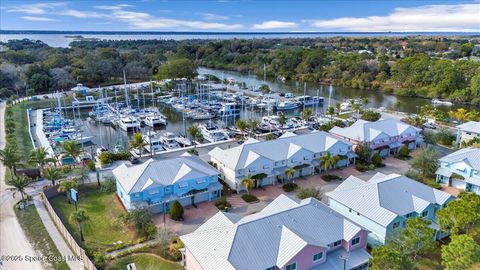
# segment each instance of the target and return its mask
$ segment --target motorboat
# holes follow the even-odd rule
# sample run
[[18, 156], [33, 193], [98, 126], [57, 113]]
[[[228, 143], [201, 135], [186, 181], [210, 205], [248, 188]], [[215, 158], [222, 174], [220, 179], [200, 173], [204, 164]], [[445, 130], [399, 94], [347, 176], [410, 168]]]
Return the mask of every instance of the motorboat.
[[170, 132], [166, 132], [160, 135], [160, 139], [163, 144], [163, 147], [167, 150], [171, 150], [179, 148], [180, 146], [176, 140], [176, 137], [174, 133]]
[[192, 111], [188, 116], [188, 118], [190, 118], [194, 120], [208, 120], [213, 118], [216, 116], [215, 114], [205, 110], [194, 110], [196, 111]]
[[164, 95], [159, 97], [158, 96], [158, 101], [163, 103], [167, 103], [166, 102], [171, 100], [173, 96], [171, 95]]
[[453, 104], [453, 103], [447, 100], [433, 99], [432, 98], [432, 103], [433, 105], [437, 105], [452, 106]]
[[229, 103], [225, 103], [219, 111], [218, 116], [221, 117], [232, 117], [239, 116], [240, 114], [240, 107], [235, 103], [231, 102]]
[[128, 131], [132, 131], [140, 128], [140, 123], [135, 117], [131, 116], [126, 116], [120, 118], [117, 123], [120, 129], [121, 129], [128, 132]]
[[185, 136], [181, 135], [179, 135], [174, 138], [179, 145], [183, 147], [187, 147], [193, 145], [193, 142]]
[[147, 126], [153, 127], [163, 125], [167, 125], [167, 123], [166, 118], [163, 117], [159, 114], [152, 114], [150, 115], [145, 117], [144, 122], [146, 126]]
[[340, 109], [344, 111], [350, 110], [352, 109], [352, 105], [351, 102], [345, 101], [346, 102], [342, 102], [340, 106]]
[[280, 111], [289, 110], [293, 110], [299, 107], [300, 105], [300, 104], [293, 100], [290, 100], [288, 99], [281, 102], [277, 105], [275, 107], [276, 110]]
[[199, 125], [201, 133], [204, 139], [208, 141], [209, 142], [214, 142], [226, 140], [228, 139], [228, 135], [222, 130], [220, 129], [215, 125], [211, 123], [207, 123]]
[[146, 144], [144, 147], [147, 151], [152, 153], [164, 151], [165, 149], [163, 145], [163, 138], [160, 137], [157, 133], [153, 132], [147, 132], [147, 134], [143, 136], [144, 141]]
[[[303, 106], [314, 106], [320, 103], [320, 98], [316, 96], [300, 96], [295, 98], [295, 100], [301, 104]], [[323, 103], [323, 99], [322, 97], [322, 101]]]

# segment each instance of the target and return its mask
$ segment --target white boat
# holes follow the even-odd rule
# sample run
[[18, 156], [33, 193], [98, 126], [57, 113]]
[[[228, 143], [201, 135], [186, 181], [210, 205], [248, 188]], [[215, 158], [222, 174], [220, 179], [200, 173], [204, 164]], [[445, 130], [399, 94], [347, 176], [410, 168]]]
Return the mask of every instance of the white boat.
[[300, 96], [295, 98], [296, 101], [302, 104], [302, 106], [314, 106], [320, 103], [320, 98], [316, 96], [313, 97], [309, 96]]
[[167, 125], [167, 122], [165, 118], [158, 114], [151, 114], [153, 115], [146, 116], [144, 120], [145, 125], [152, 127], [158, 126], [161, 125]]
[[350, 102], [346, 101], [347, 102], [342, 102], [340, 106], [340, 109], [344, 111], [349, 110], [353, 109], [352, 108], [352, 104]]
[[200, 110], [196, 110], [198, 111], [193, 111], [187, 116], [190, 118], [194, 120], [208, 120], [213, 118], [217, 115], [211, 113], [208, 111]]
[[276, 110], [280, 111], [287, 110], [292, 110], [298, 108], [300, 104], [296, 102], [293, 100], [288, 100], [288, 99], [286, 100], [281, 102], [277, 105], [275, 106]]
[[179, 145], [184, 146], [182, 147], [187, 147], [193, 145], [192, 141], [184, 136], [178, 135], [180, 136], [176, 136], [175, 139]]
[[158, 97], [158, 101], [164, 103], [171, 100], [173, 96], [171, 95], [166, 95]]
[[436, 105], [440, 105], [451, 106], [454, 104], [452, 102], [445, 100], [433, 99], [432, 102], [432, 104]]
[[162, 139], [157, 133], [153, 132], [147, 132], [147, 134], [143, 136], [144, 140], [146, 144], [144, 147], [148, 152], [152, 152], [153, 153], [158, 152], [166, 150], [165, 149], [163, 145], [163, 141]]
[[121, 129], [125, 131], [130, 131], [141, 128], [140, 127], [140, 123], [135, 117], [131, 116], [126, 116], [120, 118], [117, 123], [120, 128]]
[[219, 129], [218, 128], [217, 126], [211, 123], [207, 123], [199, 126], [201, 131], [201, 133], [204, 139], [210, 142], [214, 142], [226, 140], [228, 139], [228, 135], [223, 131]]
[[161, 135], [160, 136], [161, 142], [163, 143], [163, 147], [167, 150], [171, 150], [179, 148], [180, 146], [176, 140], [176, 137], [174, 133], [170, 132], [166, 132]]
[[223, 104], [221, 109], [219, 111], [218, 116], [221, 117], [230, 117], [239, 116], [240, 114], [240, 109], [238, 105], [234, 103], [227, 103]]

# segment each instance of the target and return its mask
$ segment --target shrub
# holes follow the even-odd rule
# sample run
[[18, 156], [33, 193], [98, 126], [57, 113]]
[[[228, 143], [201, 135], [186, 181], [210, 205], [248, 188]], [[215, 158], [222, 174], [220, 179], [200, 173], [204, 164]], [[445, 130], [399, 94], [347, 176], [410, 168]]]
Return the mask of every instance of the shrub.
[[71, 171], [72, 173], [72, 169], [71, 166], [67, 165], [65, 165], [60, 168], [61, 173], [65, 175], [70, 173]]
[[451, 146], [453, 141], [455, 140], [455, 135], [453, 134], [447, 129], [443, 127], [439, 129], [436, 135], [436, 139], [438, 143], [447, 146]]
[[266, 135], [265, 138], [266, 141], [274, 140], [278, 137], [274, 134], [272, 133], [270, 133]]
[[363, 120], [370, 121], [376, 121], [380, 119], [381, 118], [381, 114], [377, 112], [369, 110], [366, 111], [365, 110], [361, 116], [362, 121]]
[[182, 205], [181, 205], [176, 199], [172, 204], [169, 210], [169, 215], [171, 219], [175, 220], [179, 220], [183, 219], [184, 210]]
[[372, 164], [376, 167], [380, 167], [382, 163], [382, 159], [380, 155], [377, 153], [376, 153], [372, 156], [371, 160]]
[[87, 168], [91, 171], [95, 171], [96, 169], [95, 164], [93, 160], [87, 160], [85, 164]]
[[115, 191], [116, 187], [116, 181], [114, 177], [110, 176], [103, 178], [105, 179], [101, 184], [101, 191], [107, 193]]
[[399, 157], [403, 157], [404, 158], [409, 157], [410, 152], [407, 146], [406, 147], [405, 145], [401, 147], [398, 153]]
[[255, 196], [251, 194], [244, 194], [240, 197], [246, 202], [249, 203], [253, 202], [257, 202], [258, 200], [259, 199]]
[[227, 200], [225, 196], [222, 196], [219, 200], [215, 202], [215, 206], [220, 210], [223, 211], [227, 211], [230, 207], [231, 209], [231, 205]]
[[199, 154], [197, 150], [198, 149], [191, 149], [187, 151], [189, 154], [193, 155], [198, 156]]
[[217, 164], [211, 161], [208, 161], [208, 165], [209, 164], [216, 169], [218, 169], [217, 166], [218, 168]]
[[355, 166], [358, 171], [363, 172], [368, 171], [369, 169], [368, 165], [366, 165], [362, 163], [357, 163], [356, 166]]
[[287, 183], [282, 186], [282, 189], [286, 192], [291, 192], [297, 189], [298, 185], [294, 183]]
[[103, 152], [98, 156], [98, 160], [99, 160], [101, 165], [103, 166], [111, 163], [112, 161], [111, 153], [109, 152]]
[[442, 185], [433, 180], [426, 180], [428, 181], [423, 182], [427, 185], [435, 189], [441, 189], [442, 186], [440, 186]]
[[310, 198], [311, 197], [316, 199], [321, 200], [323, 194], [319, 188], [311, 187], [307, 188], [299, 188], [299, 189], [297, 193], [297, 198], [302, 199]]
[[336, 175], [330, 174], [326, 174], [328, 175], [323, 175], [320, 177], [324, 180], [328, 182], [334, 180], [341, 180], [341, 177], [340, 177]]

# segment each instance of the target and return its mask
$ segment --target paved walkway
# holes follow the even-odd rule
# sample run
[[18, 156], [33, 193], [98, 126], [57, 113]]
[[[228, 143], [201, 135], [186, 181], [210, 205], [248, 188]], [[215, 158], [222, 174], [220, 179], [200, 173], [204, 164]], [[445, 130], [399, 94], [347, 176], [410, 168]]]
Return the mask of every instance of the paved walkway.
[[[73, 253], [53, 222], [47, 210], [40, 197], [36, 196], [34, 199], [34, 203], [40, 217], [45, 227], [51, 238], [55, 244], [61, 255], [67, 258], [69, 257], [73, 258], [77, 255]], [[81, 261], [71, 260], [66, 260], [66, 262], [71, 269], [82, 269], [85, 267]]]
[[[14, 204], [19, 200], [12, 197], [12, 192], [8, 190], [9, 186], [5, 184], [5, 168], [0, 161], [0, 256], [6, 256], [10, 255], [17, 256], [24, 256], [28, 255], [33, 256], [38, 256], [27, 239], [19, 223], [13, 210]], [[9, 270], [20, 269], [38, 270], [43, 269], [42, 265], [38, 262], [19, 262], [3, 261], [0, 265], [1, 269]], [[5, 107], [5, 103], [0, 103], [0, 149], [4, 149], [6, 141], [5, 140], [4, 117]]]

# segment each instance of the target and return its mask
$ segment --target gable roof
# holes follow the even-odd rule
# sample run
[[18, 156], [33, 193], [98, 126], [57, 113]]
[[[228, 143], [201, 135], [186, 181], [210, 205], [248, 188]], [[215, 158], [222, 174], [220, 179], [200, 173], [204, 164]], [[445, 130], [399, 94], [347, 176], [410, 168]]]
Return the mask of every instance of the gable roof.
[[277, 161], [286, 160], [301, 151], [307, 151], [312, 153], [318, 153], [327, 151], [333, 147], [340, 144], [346, 147], [351, 146], [351, 143], [345, 141], [335, 137], [325, 132], [315, 131], [307, 134], [297, 135], [293, 133], [286, 133], [282, 136], [274, 140], [266, 141], [248, 140], [240, 146], [224, 150], [217, 147], [209, 152], [210, 156], [220, 161], [229, 168], [234, 169], [239, 169], [244, 168], [251, 164], [255, 157], [258, 159], [262, 158], [271, 161]]
[[381, 174], [377, 174], [367, 182], [352, 176], [348, 178], [333, 191], [325, 193], [328, 197], [348, 207], [379, 224], [386, 226], [392, 222], [398, 216], [403, 216], [409, 213], [414, 212], [420, 213], [431, 204], [437, 204], [442, 205], [451, 198], [454, 198], [447, 193], [430, 187], [404, 176], [396, 174], [391, 174], [387, 175]]
[[144, 191], [145, 190], [157, 186], [166, 186], [178, 182], [185, 181], [191, 179], [217, 175], [220, 174], [213, 167], [196, 156], [186, 155], [182, 155], [181, 157], [157, 160], [150, 159], [142, 164], [131, 166], [126, 165], [125, 163], [111, 171], [124, 190], [127, 194]]
[[338, 127], [333, 127], [330, 132], [341, 136], [355, 140], [362, 141], [367, 141], [369, 142], [379, 138], [398, 136], [406, 132], [415, 132], [419, 131], [419, 129], [407, 124], [397, 120], [393, 119], [380, 119], [380, 120], [373, 122], [362, 120], [358, 120], [353, 124], [349, 127], [342, 128]]
[[476, 133], [480, 133], [480, 122], [472, 121], [471, 121], [455, 126], [459, 129], [463, 131]]
[[[228, 221], [224, 217], [220, 218], [218, 213], [193, 233], [181, 236], [181, 239], [187, 248], [203, 268], [211, 270], [222, 269], [266, 269], [274, 265], [282, 267], [307, 245], [325, 247], [329, 244], [342, 239], [349, 241], [363, 229], [345, 218], [321, 202], [312, 198], [299, 201], [290, 198], [282, 194], [260, 212], [240, 219], [235, 223]], [[212, 226], [214, 222], [216, 226]]]
[[469, 148], [464, 148], [438, 159], [442, 162], [455, 163], [460, 162], [464, 162], [468, 165], [474, 169], [479, 170], [480, 170], [480, 148], [472, 147], [467, 147]]

